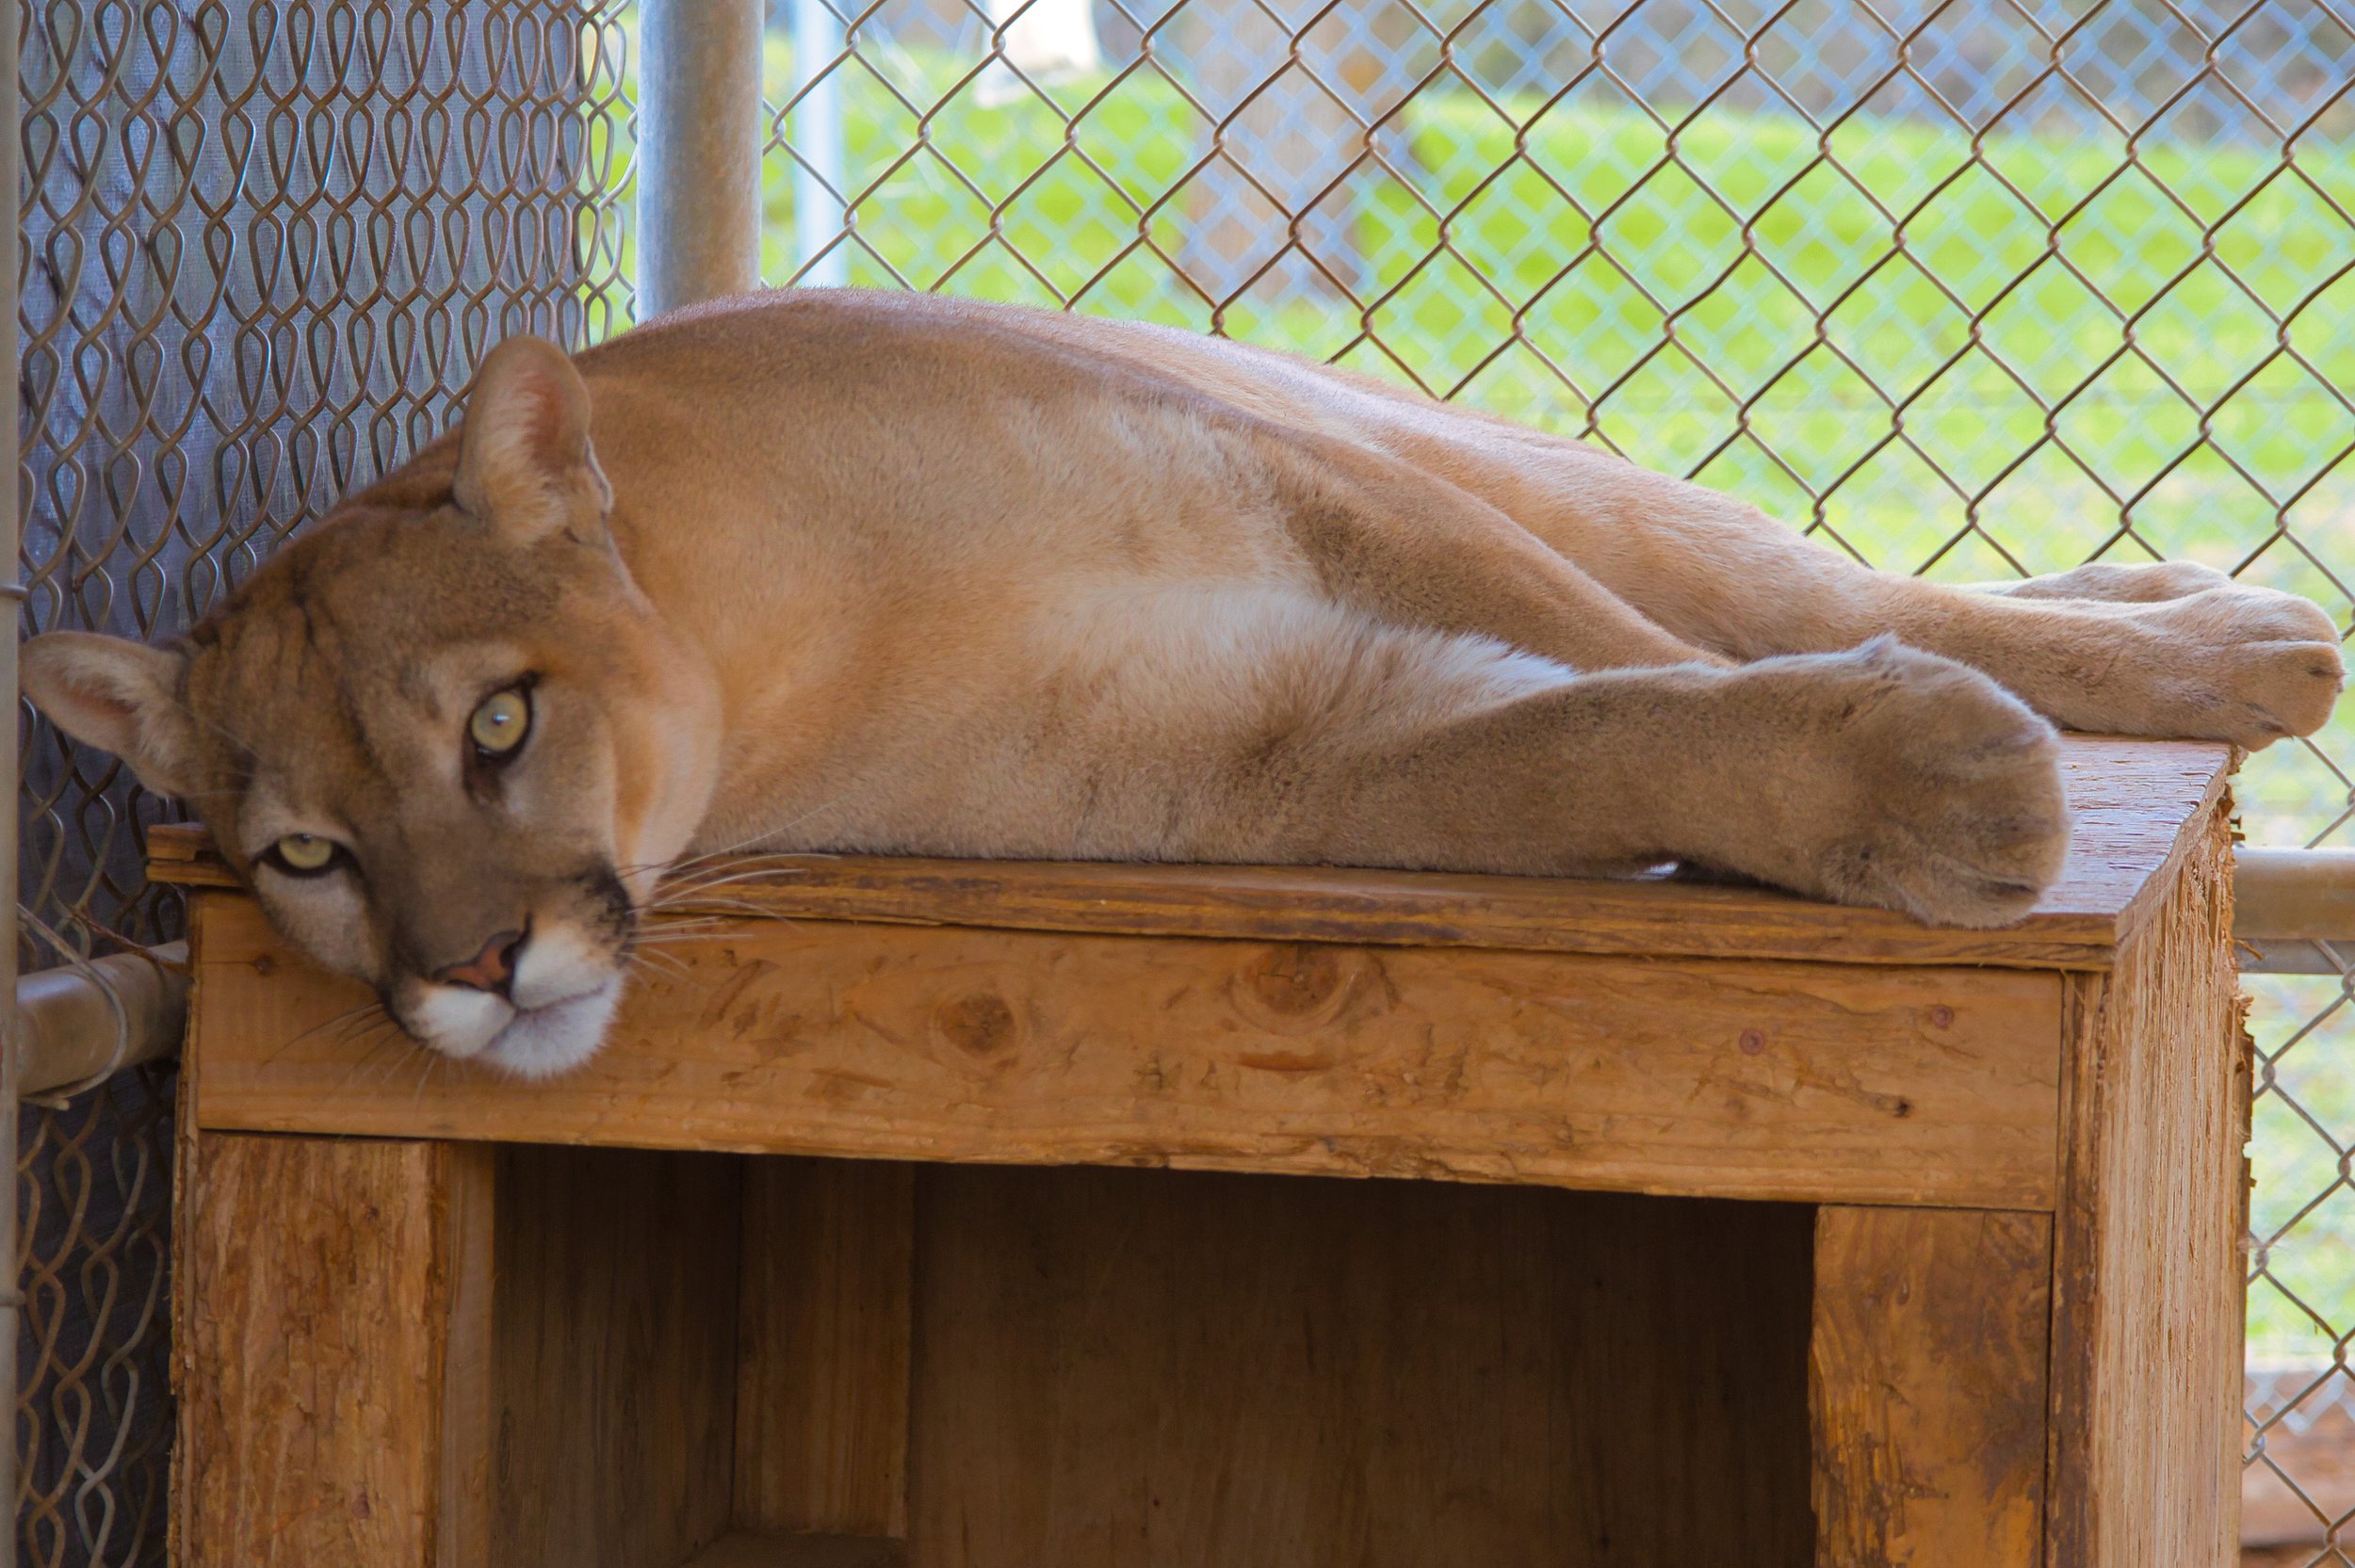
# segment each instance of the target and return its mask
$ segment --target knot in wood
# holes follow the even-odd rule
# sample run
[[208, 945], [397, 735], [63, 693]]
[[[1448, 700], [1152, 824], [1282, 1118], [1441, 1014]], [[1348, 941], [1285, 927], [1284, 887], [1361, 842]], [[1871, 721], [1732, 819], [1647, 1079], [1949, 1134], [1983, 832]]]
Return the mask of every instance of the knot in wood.
[[1334, 1026], [1371, 986], [1377, 994], [1381, 988], [1379, 963], [1361, 949], [1317, 944], [1293, 944], [1265, 948], [1250, 955], [1231, 976], [1227, 993], [1238, 1012], [1254, 1027], [1283, 1035], [1300, 1035]]
[[1248, 968], [1244, 978], [1256, 999], [1274, 1012], [1301, 1014], [1316, 1011], [1332, 1000], [1343, 982], [1342, 967], [1333, 954], [1320, 948], [1302, 946], [1269, 950]]
[[946, 1041], [973, 1056], [990, 1056], [1010, 1045], [1015, 1035], [1015, 1019], [1012, 1009], [1003, 998], [992, 993], [976, 993], [944, 1002], [935, 1012], [935, 1023]]

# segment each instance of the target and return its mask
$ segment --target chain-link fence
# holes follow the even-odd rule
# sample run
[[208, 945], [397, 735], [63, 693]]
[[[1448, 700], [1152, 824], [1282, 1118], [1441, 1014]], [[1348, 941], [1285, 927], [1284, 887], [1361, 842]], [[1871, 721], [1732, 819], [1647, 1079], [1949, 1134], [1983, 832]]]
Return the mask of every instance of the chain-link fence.
[[[2355, 15], [2321, 0], [779, 0], [768, 34], [767, 277], [947, 289], [1181, 324], [1292, 348], [1482, 404], [1745, 494], [1877, 564], [1970, 580], [2055, 570], [2092, 558], [2191, 557], [2311, 595], [2347, 618], [2355, 534]], [[628, 317], [629, 15], [529, 0], [33, 0], [24, 17], [24, 565], [32, 623], [153, 632], [182, 625], [290, 529], [431, 433], [484, 340], [522, 326], [588, 341]], [[30, 1563], [154, 1562], [161, 1518], [165, 1079], [127, 1077], [67, 1109], [25, 1113], [24, 1542]], [[2345, 1340], [2355, 1332], [2355, 1077], [2346, 986], [2331, 977], [2261, 979], [2250, 1511], [2303, 1562], [2329, 1561], [2355, 1498]], [[165, 934], [176, 912], [139, 889], [135, 840], [155, 808], [114, 771], [27, 730], [25, 897], [66, 942], [109, 928]], [[2326, 735], [2259, 757], [2240, 792], [2255, 842], [2330, 842], [2349, 817], [2355, 710]]]
[[[544, 0], [33, 0], [22, 8], [21, 332], [23, 572], [29, 630], [74, 625], [150, 638], [181, 630], [292, 530], [438, 432], [484, 345], [520, 330], [582, 344], [627, 323], [619, 218], [626, 196], [625, 36], [614, 8]], [[26, 1106], [19, 1122], [26, 1304], [19, 1349], [20, 1560], [32, 1566], [161, 1564], [170, 1411], [165, 1371], [171, 1075], [150, 1069], [61, 1107]], [[180, 911], [141, 885], [140, 830], [160, 812], [111, 760], [73, 747], [23, 712], [22, 897], [42, 940], [26, 962], [56, 962], [55, 946], [171, 935]]]

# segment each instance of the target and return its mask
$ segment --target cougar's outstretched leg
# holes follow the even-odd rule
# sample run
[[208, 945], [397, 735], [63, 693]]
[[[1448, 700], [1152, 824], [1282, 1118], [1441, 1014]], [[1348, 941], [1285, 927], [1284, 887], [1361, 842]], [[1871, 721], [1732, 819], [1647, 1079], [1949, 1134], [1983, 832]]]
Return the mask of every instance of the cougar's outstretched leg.
[[1581, 671], [1728, 661], [1651, 618], [1481, 496], [1411, 463], [1345, 442], [1290, 430], [1252, 441], [1292, 541], [1324, 595], [1400, 626], [1484, 635]]
[[1335, 734], [1298, 729], [1235, 777], [1223, 809], [1205, 813], [1185, 855], [1545, 873], [1611, 872], [1680, 857], [1736, 871], [1808, 894], [1971, 926], [2019, 918], [2060, 869], [2068, 822], [2052, 729], [1987, 678], [1962, 666], [1884, 639], [1846, 654], [1770, 659], [1733, 671], [1694, 667], [1570, 676], [1551, 687], [1418, 721], [1362, 724]]
[[1973, 591], [2024, 599], [2072, 600], [2120, 603], [2150, 603], [2185, 597], [2200, 591], [2233, 587], [2233, 579], [2222, 571], [2189, 561], [2120, 562], [2095, 561], [2063, 572], [2006, 582], [1972, 585]]
[[1314, 592], [1273, 584], [1190, 582], [1059, 604], [1006, 633], [1030, 640], [1041, 679], [1012, 687], [959, 664], [972, 685], [924, 698], [933, 721], [857, 758], [855, 770], [810, 784], [811, 804], [763, 797], [778, 827], [767, 847], [992, 856], [1326, 864], [1550, 874], [1625, 871], [1677, 859], [1718, 866], [1806, 893], [1964, 924], [1995, 924], [2022, 915], [2060, 867], [2068, 827], [2053, 729], [1976, 671], [1884, 639], [1837, 655], [1582, 672], [1483, 638], [1414, 627]]
[[1845, 648], [1883, 632], [1980, 669], [2062, 726], [2087, 731], [2227, 740], [2252, 747], [2317, 729], [2328, 718], [2344, 679], [2337, 626], [2311, 602], [2266, 589], [2211, 579], [2203, 568], [2091, 568], [1994, 594], [1871, 570], [1722, 494], [1643, 471], [1585, 448], [1517, 430], [1479, 426], [1453, 443], [1425, 443], [1419, 455], [1448, 470], [1668, 632], [1741, 660]]
[[1986, 595], [1905, 578], [1876, 577], [1867, 623], [1887, 625], [1908, 642], [1957, 657], [1990, 673], [2064, 726], [2091, 731], [2225, 740], [2253, 748], [2317, 730], [2328, 719], [2345, 679], [2337, 628], [2318, 607], [2301, 598], [2253, 586], [2227, 585], [2162, 600], [2099, 603], [2071, 599]]

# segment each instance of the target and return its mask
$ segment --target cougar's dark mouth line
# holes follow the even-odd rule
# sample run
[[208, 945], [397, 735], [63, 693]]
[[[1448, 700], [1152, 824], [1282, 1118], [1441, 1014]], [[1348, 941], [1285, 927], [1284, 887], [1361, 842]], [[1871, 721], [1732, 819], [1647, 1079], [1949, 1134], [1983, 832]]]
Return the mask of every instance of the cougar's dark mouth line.
[[635, 929], [639, 911], [617, 869], [610, 863], [602, 863], [579, 878], [587, 893], [602, 906], [602, 923], [616, 940], [626, 946]]

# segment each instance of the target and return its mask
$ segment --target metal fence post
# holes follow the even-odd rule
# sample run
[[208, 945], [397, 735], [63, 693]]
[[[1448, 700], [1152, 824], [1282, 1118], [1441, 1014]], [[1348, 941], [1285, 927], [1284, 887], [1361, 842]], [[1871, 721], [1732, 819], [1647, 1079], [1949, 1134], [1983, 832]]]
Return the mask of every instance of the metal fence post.
[[796, 279], [805, 284], [839, 286], [848, 281], [849, 248], [840, 241], [849, 218], [840, 195], [843, 187], [843, 127], [836, 62], [845, 43], [843, 25], [827, 0], [792, 0], [791, 13], [795, 105], [792, 116], [795, 151], [793, 187]]
[[760, 255], [760, 161], [764, 136], [760, 76], [763, 24], [762, 0], [647, 0], [642, 14], [642, 62], [639, 137], [640, 302], [642, 316], [758, 286]]

